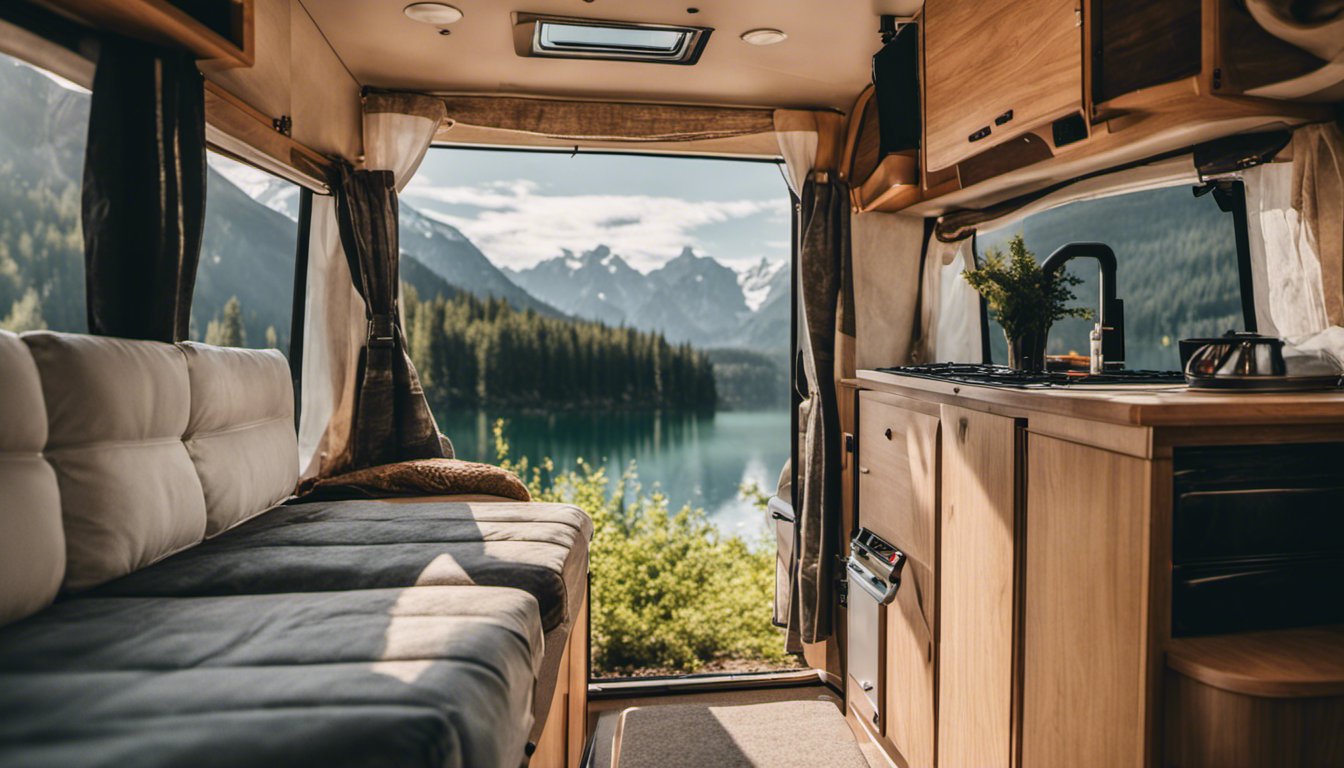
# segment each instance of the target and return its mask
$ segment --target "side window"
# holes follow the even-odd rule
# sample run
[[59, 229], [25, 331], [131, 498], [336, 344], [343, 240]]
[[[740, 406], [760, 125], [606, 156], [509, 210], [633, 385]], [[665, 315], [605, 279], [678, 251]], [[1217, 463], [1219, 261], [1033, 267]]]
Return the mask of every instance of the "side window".
[[45, 329], [81, 333], [87, 330], [81, 221], [81, 188], [90, 99], [88, 90], [18, 59], [0, 54], [0, 171], [0, 328], [17, 332]]
[[[1221, 210], [1213, 194], [1195, 197], [1190, 186], [1174, 186], [1070, 203], [1043, 211], [977, 235], [977, 253], [981, 258], [992, 249], [1006, 251], [1009, 239], [1022, 233], [1027, 248], [1042, 262], [1061, 245], [1077, 241], [1099, 241], [1111, 246], [1117, 258], [1117, 292], [1125, 307], [1126, 369], [1180, 370], [1178, 339], [1211, 336], [1245, 328], [1234, 216]], [[1046, 354], [1088, 353], [1090, 321], [1065, 319], [1051, 328]], [[1083, 280], [1075, 289], [1076, 305], [1097, 309], [1100, 281], [1096, 261], [1078, 258], [1064, 267]], [[993, 362], [1006, 363], [1007, 347], [1003, 332], [990, 316], [988, 337]]]
[[191, 320], [191, 338], [215, 345], [278, 349], [288, 355], [300, 188], [296, 185], [212, 151], [208, 157], [206, 213], [201, 256], [194, 292]]

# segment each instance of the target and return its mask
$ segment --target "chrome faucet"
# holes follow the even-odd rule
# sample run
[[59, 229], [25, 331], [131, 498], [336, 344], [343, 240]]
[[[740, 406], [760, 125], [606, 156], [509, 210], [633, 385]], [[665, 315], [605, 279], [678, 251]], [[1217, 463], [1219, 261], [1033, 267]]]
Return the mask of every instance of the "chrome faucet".
[[1099, 311], [1096, 319], [1098, 326], [1093, 332], [1101, 335], [1100, 351], [1092, 344], [1092, 368], [1094, 372], [1102, 369], [1113, 370], [1124, 368], [1125, 353], [1123, 301], [1116, 297], [1116, 285], [1117, 263], [1113, 250], [1107, 245], [1097, 242], [1077, 242], [1064, 245], [1053, 252], [1042, 264], [1043, 273], [1053, 278], [1067, 261], [1080, 257], [1095, 258], [1100, 264], [1100, 288]]

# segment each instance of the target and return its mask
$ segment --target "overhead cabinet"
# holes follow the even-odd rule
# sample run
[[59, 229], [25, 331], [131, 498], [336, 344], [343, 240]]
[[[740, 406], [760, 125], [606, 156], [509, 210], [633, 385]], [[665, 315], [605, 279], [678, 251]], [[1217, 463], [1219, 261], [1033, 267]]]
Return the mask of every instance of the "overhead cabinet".
[[944, 170], [976, 154], [1038, 129], [1049, 129], [1056, 145], [1087, 136], [1084, 95], [1082, 0], [927, 0], [923, 11], [925, 91], [925, 161], [928, 171]]

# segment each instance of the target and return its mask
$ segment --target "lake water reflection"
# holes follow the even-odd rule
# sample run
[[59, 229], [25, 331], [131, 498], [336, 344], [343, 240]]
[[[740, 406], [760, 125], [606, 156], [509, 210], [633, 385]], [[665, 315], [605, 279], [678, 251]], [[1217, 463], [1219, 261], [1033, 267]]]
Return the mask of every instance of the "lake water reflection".
[[633, 459], [637, 464], [641, 481], [647, 489], [657, 482], [675, 510], [686, 503], [704, 508], [721, 530], [751, 538], [763, 536], [767, 529], [764, 515], [738, 495], [740, 484], [751, 481], [772, 492], [789, 453], [789, 414], [784, 410], [765, 412], [723, 412], [708, 416], [646, 412], [595, 412], [521, 413], [480, 410], [437, 415], [440, 427], [452, 439], [459, 459], [494, 461], [492, 426], [497, 417], [507, 420], [506, 433], [513, 457], [526, 456], [535, 461], [549, 456], [559, 468], [573, 467], [579, 457], [593, 463], [607, 463], [609, 475], [617, 475]]

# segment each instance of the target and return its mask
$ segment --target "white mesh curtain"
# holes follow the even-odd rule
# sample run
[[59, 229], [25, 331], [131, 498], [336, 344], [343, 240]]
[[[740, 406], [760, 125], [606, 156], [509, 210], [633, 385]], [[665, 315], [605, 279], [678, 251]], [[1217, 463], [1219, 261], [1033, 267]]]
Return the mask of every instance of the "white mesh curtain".
[[[355, 289], [339, 236], [335, 200], [331, 195], [313, 199], [310, 236], [305, 317], [306, 338], [303, 352], [301, 412], [299, 434], [300, 464], [304, 478], [320, 474], [339, 446], [347, 445], [353, 414], [359, 353], [367, 335], [363, 300]], [[403, 94], [373, 94], [366, 98], [364, 122], [365, 169], [394, 171], [398, 192], [406, 186], [418, 168], [444, 118], [443, 102], [436, 98]]]
[[1266, 164], [1244, 172], [1258, 326], [1261, 332], [1301, 341], [1334, 327], [1344, 326], [1344, 135], [1334, 123], [1299, 127], [1285, 155], [1291, 155], [1291, 161]]

